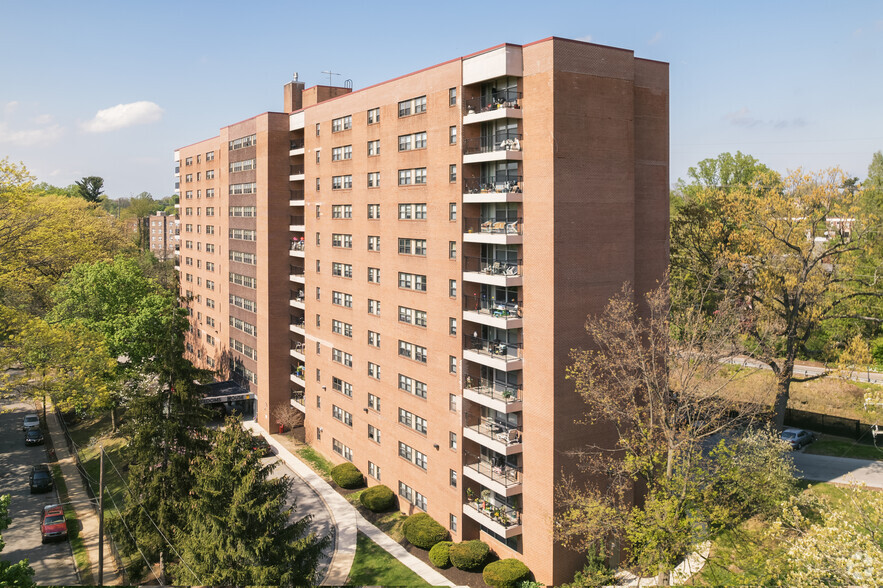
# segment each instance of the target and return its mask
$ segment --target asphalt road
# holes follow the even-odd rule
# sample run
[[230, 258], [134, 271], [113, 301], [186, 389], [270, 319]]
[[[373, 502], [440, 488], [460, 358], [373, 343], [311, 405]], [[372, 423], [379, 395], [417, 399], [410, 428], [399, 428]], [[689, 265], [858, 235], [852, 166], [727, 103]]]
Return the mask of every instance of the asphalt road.
[[[277, 466], [271, 475], [272, 478], [288, 476], [293, 482], [289, 497], [288, 506], [291, 506], [292, 502], [296, 503], [296, 509], [291, 518], [292, 522], [298, 520], [306, 515], [312, 515], [310, 529], [320, 537], [326, 536], [334, 531], [331, 515], [326, 505], [312, 488], [281, 460], [277, 460]], [[330, 546], [319, 561], [317, 578], [322, 578], [331, 560], [334, 548]], [[263, 463], [273, 462], [276, 458], [264, 458]]]
[[848, 484], [852, 482], [859, 482], [871, 487], [883, 489], [883, 461], [856, 459], [821, 455], [807, 454], [800, 452], [793, 452], [792, 457], [796, 468], [799, 472], [800, 477], [814, 481], [832, 482], [839, 484]]
[[46, 544], [41, 544], [40, 523], [40, 513], [44, 505], [59, 502], [54, 489], [51, 493], [31, 494], [28, 485], [28, 477], [32, 465], [47, 462], [45, 446], [26, 447], [24, 443], [24, 434], [21, 430], [21, 422], [25, 413], [35, 411], [31, 405], [13, 403], [0, 406], [0, 494], [10, 494], [9, 514], [12, 524], [2, 533], [6, 545], [0, 556], [4, 560], [15, 562], [27, 558], [35, 573], [34, 580], [39, 585], [77, 585], [78, 581], [69, 543], [65, 541]]

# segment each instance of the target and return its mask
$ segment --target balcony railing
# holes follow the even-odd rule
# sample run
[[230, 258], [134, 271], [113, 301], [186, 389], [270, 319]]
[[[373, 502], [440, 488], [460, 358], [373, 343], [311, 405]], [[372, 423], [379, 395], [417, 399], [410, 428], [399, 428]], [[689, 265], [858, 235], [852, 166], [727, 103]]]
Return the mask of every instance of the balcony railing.
[[500, 90], [502, 91], [493, 92], [489, 95], [463, 100], [463, 110], [465, 115], [481, 113], [501, 108], [520, 108], [520, 101], [524, 94], [520, 92], [509, 90]]
[[463, 140], [463, 154], [465, 155], [503, 151], [522, 151], [522, 145], [523, 135], [514, 133], [501, 133], [497, 134], [472, 138], [467, 138]]
[[298, 353], [303, 354], [304, 354], [305, 348], [305, 343], [300, 341], [296, 341], [293, 346], [292, 350]]
[[290, 215], [290, 225], [304, 225], [305, 223], [305, 217], [301, 215]]
[[304, 139], [294, 139], [290, 141], [290, 150], [292, 150], [304, 148]]
[[481, 459], [476, 456], [466, 453], [465, 457], [468, 461], [464, 466], [477, 472], [506, 487], [512, 486], [522, 483], [523, 479], [522, 468], [503, 464], [501, 465], [494, 465], [488, 461]]
[[290, 246], [290, 250], [295, 251], [305, 251], [305, 242], [301, 239], [296, 241], [292, 239]]
[[305, 296], [303, 290], [300, 290], [297, 292], [292, 291], [290, 294], [290, 300], [300, 302], [304, 302], [305, 298]]
[[290, 265], [290, 275], [301, 276], [305, 275], [305, 267], [301, 266]]
[[521, 193], [523, 177], [518, 175], [498, 175], [492, 176], [466, 178], [464, 181], [464, 188], [465, 192], [470, 194], [489, 193]]
[[304, 406], [305, 400], [305, 393], [302, 389], [297, 391], [293, 390], [291, 392], [291, 399], [300, 404]]
[[305, 326], [305, 319], [303, 316], [299, 316], [291, 315], [290, 318], [290, 325], [302, 328]]
[[466, 375], [465, 388], [469, 390], [488, 397], [508, 403], [517, 402], [522, 400], [522, 385], [513, 385], [487, 379], [477, 379], [473, 380], [472, 376]]
[[304, 379], [305, 373], [305, 366], [301, 364], [295, 364], [290, 366], [291, 370], [291, 375], [292, 375], [301, 379]]
[[304, 200], [305, 191], [303, 190], [290, 190], [290, 200]]
[[523, 302], [519, 300], [517, 301], [497, 301], [492, 297], [489, 298], [485, 296], [476, 294], [463, 294], [463, 310], [470, 311], [488, 315], [499, 318], [522, 318], [523, 314]]
[[497, 260], [489, 258], [465, 256], [463, 269], [467, 272], [477, 272], [491, 275], [508, 276], [512, 277], [522, 275], [522, 268], [523, 260]]
[[507, 446], [517, 444], [522, 442], [522, 427], [512, 425], [489, 418], [484, 418], [479, 424], [473, 425], [467, 425], [465, 428], [475, 431], [483, 436], [501, 443]]
[[303, 175], [305, 170], [304, 166], [300, 165], [291, 165], [290, 168], [290, 175]]
[[496, 505], [478, 498], [467, 501], [467, 506], [477, 511], [481, 514], [500, 524], [505, 527], [516, 526], [521, 524], [521, 512], [507, 505]]
[[499, 234], [504, 235], [522, 235], [523, 218], [507, 219], [488, 218], [484, 217], [476, 218], [464, 218], [464, 232], [469, 233]]
[[504, 359], [508, 361], [514, 360], [522, 357], [523, 351], [523, 345], [520, 343], [508, 343], [497, 340], [490, 340], [475, 336], [466, 336], [464, 339], [464, 349], [475, 351], [481, 354]]

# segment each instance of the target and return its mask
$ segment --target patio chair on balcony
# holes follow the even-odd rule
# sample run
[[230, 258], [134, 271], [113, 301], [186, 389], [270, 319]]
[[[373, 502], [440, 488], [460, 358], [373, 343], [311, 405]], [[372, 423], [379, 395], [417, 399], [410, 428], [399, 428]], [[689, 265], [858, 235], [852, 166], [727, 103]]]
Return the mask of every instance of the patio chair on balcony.
[[500, 432], [496, 435], [497, 439], [504, 443], [505, 445], [509, 445], [513, 444], [520, 443], [521, 439], [520, 432], [515, 428]]
[[518, 232], [518, 222], [516, 221], [512, 222], [506, 223], [506, 233], [509, 234], [517, 234]]

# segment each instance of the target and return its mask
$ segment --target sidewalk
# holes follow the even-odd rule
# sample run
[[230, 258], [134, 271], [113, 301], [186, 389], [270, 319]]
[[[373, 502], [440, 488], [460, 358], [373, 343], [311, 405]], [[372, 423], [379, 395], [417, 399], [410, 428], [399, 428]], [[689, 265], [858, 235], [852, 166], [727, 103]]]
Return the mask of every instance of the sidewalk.
[[361, 531], [381, 547], [433, 586], [441, 586], [454, 587], [454, 584], [433, 568], [411, 554], [368, 521], [342, 496], [325, 481], [270, 435], [254, 421], [244, 423], [245, 427], [260, 433], [277, 452], [277, 456], [291, 469], [301, 477], [319, 495], [330, 511], [337, 530], [334, 555], [325, 576], [319, 584], [324, 585], [342, 585], [346, 583], [356, 551], [357, 531]]
[[[98, 579], [98, 520], [97, 509], [91, 506], [92, 502], [76, 466], [76, 460], [70, 453], [60, 424], [54, 411], [47, 410], [46, 424], [56, 453], [57, 460], [67, 487], [68, 499], [72, 504], [80, 525], [79, 534], [86, 548], [91, 566], [92, 580], [97, 583]], [[121, 581], [113, 557], [108, 537], [105, 535], [104, 556], [104, 572], [103, 581], [105, 585], [120, 585]]]

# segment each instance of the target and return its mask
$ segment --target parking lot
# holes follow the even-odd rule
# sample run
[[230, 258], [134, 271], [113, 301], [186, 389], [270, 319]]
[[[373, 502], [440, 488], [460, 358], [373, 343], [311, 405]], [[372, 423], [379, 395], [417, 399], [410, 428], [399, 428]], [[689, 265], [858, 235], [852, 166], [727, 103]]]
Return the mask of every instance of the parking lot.
[[6, 545], [0, 556], [4, 560], [15, 562], [27, 558], [35, 572], [34, 580], [39, 585], [74, 585], [78, 583], [69, 543], [65, 541], [46, 544], [41, 544], [40, 523], [40, 513], [43, 506], [59, 501], [55, 491], [39, 494], [30, 494], [27, 477], [33, 464], [47, 462], [45, 445], [26, 447], [24, 441], [24, 434], [21, 429], [22, 418], [28, 412], [33, 412], [33, 406], [21, 403], [11, 403], [0, 406], [0, 488], [0, 495], [9, 493], [11, 525], [2, 533]]

